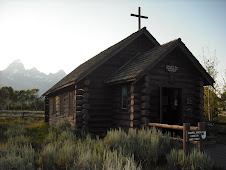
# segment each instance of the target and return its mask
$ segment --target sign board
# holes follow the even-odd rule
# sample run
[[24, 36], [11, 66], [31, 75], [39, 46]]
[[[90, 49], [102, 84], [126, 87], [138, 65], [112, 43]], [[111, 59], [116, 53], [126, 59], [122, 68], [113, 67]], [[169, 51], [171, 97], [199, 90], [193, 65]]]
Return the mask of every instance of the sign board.
[[202, 140], [206, 138], [206, 131], [187, 131], [187, 136], [186, 141], [189, 142], [198, 141]]
[[169, 72], [177, 72], [178, 68], [177, 66], [166, 65], [166, 70]]

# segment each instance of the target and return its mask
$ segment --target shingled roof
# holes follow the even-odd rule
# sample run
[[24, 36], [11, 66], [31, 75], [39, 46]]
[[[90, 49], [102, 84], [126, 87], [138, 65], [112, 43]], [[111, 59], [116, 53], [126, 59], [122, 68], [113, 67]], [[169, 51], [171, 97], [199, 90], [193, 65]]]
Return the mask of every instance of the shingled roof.
[[150, 67], [150, 65], [154, 63], [158, 60], [159, 60], [161, 55], [165, 54], [166, 52], [168, 53], [171, 48], [177, 44], [180, 39], [176, 39], [176, 40], [170, 42], [166, 44], [155, 47], [148, 51], [143, 53], [144, 54], [139, 54], [134, 57], [124, 65], [120, 68], [112, 75], [105, 80], [105, 83], [115, 83], [120, 82], [133, 80], [142, 72], [148, 68], [146, 67]]
[[205, 70], [198, 61], [191, 53], [183, 43], [180, 38], [170, 42], [156, 47], [151, 49], [148, 51], [141, 54], [138, 54], [135, 56], [120, 68], [112, 75], [105, 80], [105, 84], [106, 83], [112, 84], [125, 82], [130, 81], [134, 81], [140, 79], [143, 75], [160, 61], [168, 54], [174, 49], [178, 46], [184, 51], [187, 56], [206, 79], [207, 84], [209, 84], [213, 85], [214, 81], [212, 78]]
[[159, 46], [159, 44], [155, 38], [147, 31], [145, 27], [140, 30], [132, 34], [126, 38], [114, 45], [105, 50], [87, 61], [79, 66], [61, 80], [42, 95], [44, 96], [49, 94], [62, 88], [71, 85], [76, 83], [74, 82], [78, 82], [80, 81], [86, 76], [101, 65], [106, 61], [116, 54], [141, 35], [144, 34], [157, 46]]

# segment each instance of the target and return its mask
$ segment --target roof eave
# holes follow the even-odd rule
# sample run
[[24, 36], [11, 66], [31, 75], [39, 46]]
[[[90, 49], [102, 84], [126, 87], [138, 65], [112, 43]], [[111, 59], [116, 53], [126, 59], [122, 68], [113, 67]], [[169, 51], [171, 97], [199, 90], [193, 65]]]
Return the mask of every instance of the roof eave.
[[199, 62], [190, 51], [181, 40], [181, 44], [180, 42], [179, 46], [182, 50], [187, 56], [188, 60], [189, 58], [190, 60], [199, 71], [204, 78], [205, 78], [206, 82], [206, 83], [203, 84], [205, 85], [209, 85], [213, 86], [214, 82], [215, 83], [214, 79], [210, 76]]
[[49, 92], [48, 91], [43, 94], [42, 96], [46, 96], [50, 94], [51, 93], [53, 93], [57, 91], [67, 87], [75, 84], [75, 81], [68, 83], [53, 90]]

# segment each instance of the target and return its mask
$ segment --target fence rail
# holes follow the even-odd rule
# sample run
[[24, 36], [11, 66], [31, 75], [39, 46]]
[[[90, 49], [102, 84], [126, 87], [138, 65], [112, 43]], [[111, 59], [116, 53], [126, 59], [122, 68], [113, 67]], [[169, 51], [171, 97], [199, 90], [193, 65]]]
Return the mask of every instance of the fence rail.
[[44, 111], [16, 111], [0, 110], [0, 118], [10, 118], [15, 119], [20, 118], [24, 119], [28, 118], [43, 119], [44, 119], [45, 115], [44, 116]]
[[[197, 127], [193, 126], [190, 126], [190, 123], [183, 123], [183, 126], [176, 125], [172, 125], [157, 123], [149, 123], [148, 126], [152, 126], [162, 128], [173, 129], [178, 130], [182, 130], [183, 132], [183, 139], [175, 138], [172, 139], [176, 140], [174, 139], [178, 140], [183, 141], [183, 148], [185, 152], [188, 152], [189, 150], [189, 146], [190, 142], [188, 140], [188, 132], [191, 131], [201, 131], [205, 130], [205, 123], [203, 122], [198, 122], [198, 126]], [[202, 140], [194, 142], [197, 144], [200, 149], [203, 149], [203, 141]]]

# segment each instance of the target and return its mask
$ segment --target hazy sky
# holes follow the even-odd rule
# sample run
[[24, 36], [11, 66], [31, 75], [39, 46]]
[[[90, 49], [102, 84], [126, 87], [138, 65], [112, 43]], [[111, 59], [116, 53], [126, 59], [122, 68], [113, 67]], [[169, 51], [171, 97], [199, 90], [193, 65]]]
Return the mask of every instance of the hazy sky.
[[25, 68], [29, 69], [35, 67], [44, 73], [55, 72], [62, 69], [67, 73], [71, 72], [76, 67], [95, 55], [138, 30], [138, 19], [129, 15], [138, 12], [138, 6], [141, 6], [141, 14], [148, 16], [148, 20], [144, 19], [141, 22], [156, 39], [161, 44], [165, 43], [180, 37], [185, 44], [199, 61], [201, 61], [204, 47], [207, 53], [207, 47], [212, 55], [216, 49], [216, 54], [219, 61], [219, 71], [225, 70], [226, 58], [226, 1], [224, 0], [161, 0], [0, 0], [0, 70], [5, 69], [10, 63], [16, 59], [20, 59], [25, 64]]

